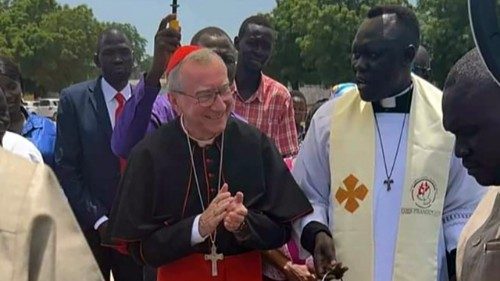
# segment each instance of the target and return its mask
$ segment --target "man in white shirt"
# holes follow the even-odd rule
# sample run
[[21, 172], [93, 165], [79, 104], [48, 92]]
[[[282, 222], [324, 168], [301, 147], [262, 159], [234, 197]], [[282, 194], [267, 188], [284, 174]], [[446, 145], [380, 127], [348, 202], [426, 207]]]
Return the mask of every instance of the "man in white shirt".
[[419, 42], [420, 34], [418, 20], [412, 10], [399, 6], [379, 6], [371, 9], [355, 35], [352, 51], [352, 65], [356, 75], [356, 86], [323, 105], [315, 114], [294, 166], [293, 175], [314, 207], [314, 213], [302, 219], [296, 226], [304, 249], [314, 255], [317, 275], [322, 278], [338, 262], [349, 268], [344, 277], [343, 281], [358, 280], [388, 281], [407, 280], [446, 281], [454, 276], [453, 266], [458, 238], [463, 227], [485, 192], [467, 173], [460, 160], [452, 155], [454, 139], [442, 126], [441, 92], [425, 80], [411, 73], [411, 67]]
[[105, 235], [107, 227], [107, 218], [114, 199], [120, 177], [120, 171], [124, 164], [121, 160], [112, 153], [110, 143], [112, 132], [116, 119], [121, 115], [125, 101], [131, 96], [131, 87], [128, 81], [133, 64], [133, 55], [130, 41], [121, 31], [114, 29], [109, 29], [102, 32], [99, 36], [97, 50], [94, 59], [95, 63], [101, 70], [102, 76], [94, 80], [84, 82], [74, 85], [62, 90], [58, 112], [58, 122], [55, 158], [57, 175], [73, 210], [106, 279], [109, 280], [111, 270], [116, 281], [129, 280], [142, 280], [142, 268], [136, 265], [129, 256], [122, 255], [111, 249], [101, 246], [102, 240]]
[[15, 154], [23, 157], [34, 163], [44, 163], [41, 153], [32, 142], [22, 136], [18, 134], [7, 131], [4, 136], [2, 140], [2, 144], [4, 149]]

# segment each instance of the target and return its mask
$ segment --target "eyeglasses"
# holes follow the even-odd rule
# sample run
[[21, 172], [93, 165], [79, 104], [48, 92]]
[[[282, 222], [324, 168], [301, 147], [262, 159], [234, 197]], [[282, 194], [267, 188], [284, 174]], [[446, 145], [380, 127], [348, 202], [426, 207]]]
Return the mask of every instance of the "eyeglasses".
[[180, 94], [197, 100], [197, 104], [203, 107], [208, 107], [212, 106], [216, 99], [218, 94], [223, 100], [233, 96], [234, 90], [230, 87], [229, 82], [215, 89], [204, 90], [196, 92], [194, 96], [188, 94], [182, 91], [178, 90], [172, 90], [172, 92]]

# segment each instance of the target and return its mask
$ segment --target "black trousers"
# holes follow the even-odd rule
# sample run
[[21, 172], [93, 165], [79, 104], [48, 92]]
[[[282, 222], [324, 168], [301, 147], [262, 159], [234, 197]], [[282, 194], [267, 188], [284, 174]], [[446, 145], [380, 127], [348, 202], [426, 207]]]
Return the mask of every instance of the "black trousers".
[[101, 240], [98, 231], [94, 230], [88, 230], [83, 232], [95, 258], [106, 281], [110, 281], [110, 273], [112, 272], [115, 281], [144, 281], [144, 276], [143, 267], [137, 264], [130, 256], [124, 255], [111, 248], [101, 246]]

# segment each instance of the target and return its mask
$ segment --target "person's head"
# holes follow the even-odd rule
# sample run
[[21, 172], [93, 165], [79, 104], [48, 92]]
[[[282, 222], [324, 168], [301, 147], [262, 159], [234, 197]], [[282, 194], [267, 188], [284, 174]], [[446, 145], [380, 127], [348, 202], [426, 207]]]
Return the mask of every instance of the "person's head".
[[234, 82], [236, 71], [237, 51], [231, 39], [227, 33], [221, 29], [217, 27], [208, 27], [200, 30], [193, 36], [191, 41], [191, 45], [198, 45], [210, 49], [216, 53], [221, 57], [225, 64], [227, 68], [228, 72], [228, 77], [231, 84]]
[[22, 100], [22, 79], [20, 70], [18, 66], [10, 59], [4, 56], [0, 56], [0, 86], [3, 90], [7, 101], [9, 112], [12, 115], [16, 114], [21, 112]]
[[295, 122], [298, 126], [299, 125], [306, 121], [305, 120], [307, 112], [307, 103], [305, 97], [300, 91], [296, 90], [291, 90], [290, 93], [292, 97], [294, 111], [295, 117]]
[[98, 38], [97, 50], [94, 56], [94, 61], [97, 67], [99, 67], [103, 76], [107, 82], [117, 90], [120, 90], [127, 85], [129, 78], [131, 74], [134, 61], [131, 42], [123, 32], [114, 28], [110, 28], [101, 32]]
[[1, 86], [0, 89], [0, 146], [2, 145], [2, 141], [3, 137], [9, 126], [9, 122], [10, 120], [9, 116], [8, 107], [5, 94]]
[[351, 62], [356, 76], [356, 82], [363, 101], [376, 101], [398, 93], [406, 88], [411, 81], [411, 66], [420, 42], [420, 31], [418, 21], [413, 11], [408, 8], [400, 6], [387, 5], [374, 7], [368, 12], [367, 17], [360, 26], [353, 41]]
[[234, 38], [235, 45], [238, 51], [238, 63], [245, 69], [255, 72], [260, 72], [270, 59], [273, 49], [275, 41], [275, 32], [269, 20], [264, 15], [256, 15], [245, 19], [240, 27], [238, 35]]
[[[227, 69], [221, 58], [214, 52], [206, 48], [202, 48], [190, 52], [175, 66], [168, 73], [168, 87], [169, 99], [177, 113], [181, 115], [185, 126], [191, 136], [200, 139], [210, 139], [218, 135], [223, 132], [226, 126], [227, 120], [234, 106], [234, 96], [229, 84], [227, 73]], [[181, 46], [172, 56], [174, 60], [177, 55], [183, 51]]]
[[413, 67], [412, 71], [417, 75], [427, 80], [430, 78], [431, 64], [430, 60], [430, 56], [426, 48], [421, 45], [420, 45], [417, 51], [413, 65]]
[[491, 77], [478, 52], [476, 48], [461, 58], [452, 68], [446, 80], [443, 97], [443, 124], [445, 129], [456, 136], [455, 151], [456, 156], [462, 158], [464, 166], [468, 169], [469, 174], [475, 177], [478, 182], [483, 185], [500, 185], [500, 179], [500, 91], [500, 87]]

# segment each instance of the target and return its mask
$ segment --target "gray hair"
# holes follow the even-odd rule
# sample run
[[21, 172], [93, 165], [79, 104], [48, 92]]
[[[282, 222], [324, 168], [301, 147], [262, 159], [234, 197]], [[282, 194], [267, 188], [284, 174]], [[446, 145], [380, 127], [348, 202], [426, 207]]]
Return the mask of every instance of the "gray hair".
[[218, 61], [222, 64], [224, 64], [223, 60], [216, 53], [211, 50], [207, 48], [203, 48], [193, 52], [187, 56], [176, 66], [172, 69], [168, 75], [167, 80], [167, 91], [170, 93], [174, 93], [177, 91], [182, 91], [184, 87], [182, 82], [181, 71], [184, 65], [189, 62], [193, 62], [201, 66], [205, 66], [209, 64], [214, 61]]

